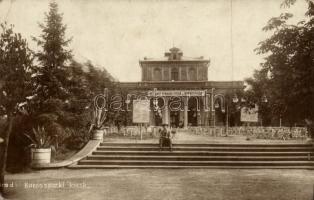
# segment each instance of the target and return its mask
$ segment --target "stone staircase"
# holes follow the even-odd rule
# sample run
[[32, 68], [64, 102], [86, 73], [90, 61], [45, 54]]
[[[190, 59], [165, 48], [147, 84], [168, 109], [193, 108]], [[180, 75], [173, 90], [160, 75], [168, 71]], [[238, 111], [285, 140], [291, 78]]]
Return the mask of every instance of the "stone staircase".
[[101, 143], [95, 151], [91, 154], [70, 167], [75, 169], [92, 168], [154, 168], [280, 168], [303, 169], [314, 169], [314, 149], [312, 145], [308, 144], [223, 144], [219, 143], [211, 144], [174, 144], [172, 153], [167, 148], [159, 152], [158, 144], [148, 143]]

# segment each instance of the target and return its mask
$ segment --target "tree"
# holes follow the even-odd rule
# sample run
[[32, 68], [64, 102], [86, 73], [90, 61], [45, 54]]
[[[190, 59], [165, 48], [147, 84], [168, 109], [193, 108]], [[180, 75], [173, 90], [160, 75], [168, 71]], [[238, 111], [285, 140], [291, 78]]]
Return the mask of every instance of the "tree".
[[66, 39], [65, 35], [66, 27], [62, 22], [62, 14], [59, 13], [57, 2], [52, 1], [49, 5], [49, 12], [45, 14], [45, 19], [44, 23], [39, 23], [39, 26], [42, 30], [42, 34], [37, 38], [33, 37], [34, 40], [40, 48], [40, 50], [34, 54], [38, 62], [38, 66], [36, 68], [36, 73], [33, 77], [33, 93], [31, 101], [32, 107], [30, 112], [35, 121], [33, 125], [39, 125], [47, 127], [47, 132], [61, 137], [65, 135], [63, 125], [74, 121], [72, 116], [67, 115], [65, 109], [69, 102], [71, 95], [68, 88], [71, 83], [69, 79], [70, 76], [68, 66], [72, 56], [71, 51], [67, 49], [71, 39]]
[[71, 39], [66, 39], [65, 35], [66, 27], [62, 22], [62, 14], [59, 13], [57, 2], [52, 2], [49, 4], [50, 10], [45, 15], [45, 22], [38, 24], [42, 30], [42, 34], [37, 38], [33, 38], [37, 43], [41, 50], [35, 54], [39, 64], [36, 75], [34, 78], [34, 86], [32, 102], [32, 115], [35, 120], [35, 125], [39, 124], [40, 126], [51, 127], [46, 129], [48, 134], [52, 134], [62, 138], [64, 134], [68, 136], [67, 129], [70, 134], [74, 132], [78, 132], [82, 133], [86, 131], [87, 111], [89, 106], [92, 102], [93, 97], [103, 91], [106, 86], [109, 79], [104, 71], [97, 70], [89, 61], [86, 65], [73, 61], [71, 51], [67, 49]]
[[11, 134], [14, 117], [22, 111], [22, 106], [26, 104], [27, 99], [26, 98], [30, 93], [32, 66], [32, 54], [28, 47], [26, 40], [18, 33], [14, 33], [12, 25], [8, 27], [7, 24], [1, 24], [0, 47], [0, 116], [4, 116], [6, 120], [6, 126], [1, 135], [4, 140], [3, 149], [1, 153], [0, 172], [0, 191], [3, 195], [3, 189], [4, 177], [6, 166], [8, 147], [10, 135]]
[[[314, 3], [311, 1], [307, 1], [308, 5], [308, 10], [306, 14], [307, 18], [296, 25], [291, 25], [287, 24], [287, 20], [292, 17], [292, 14], [284, 13], [277, 17], [271, 18], [263, 29], [265, 31], [272, 31], [273, 35], [269, 38], [259, 43], [259, 46], [256, 50], [258, 54], [266, 54], [265, 62], [261, 65], [262, 69], [256, 73], [258, 74], [267, 73], [269, 74], [268, 79], [263, 80], [264, 90], [268, 93], [271, 106], [275, 110], [278, 115], [282, 115], [286, 117], [290, 125], [304, 119], [311, 119], [313, 122], [314, 116], [313, 110], [314, 106], [314, 43], [313, 39], [314, 35]], [[288, 5], [293, 4], [295, 0], [288, 0], [284, 2]]]
[[269, 80], [267, 75], [267, 71], [263, 70], [255, 70], [252, 78], [247, 78], [245, 81], [249, 86], [248, 90], [245, 91], [244, 94], [246, 101], [247, 106], [250, 107], [257, 105], [258, 107], [260, 119], [263, 125], [270, 125], [272, 121], [273, 117], [272, 116], [276, 115], [276, 110], [272, 109], [271, 104], [269, 101], [270, 95], [268, 91], [269, 85]]
[[67, 62], [71, 59], [72, 55], [70, 50], [67, 50], [67, 47], [71, 40], [65, 38], [66, 25], [62, 24], [62, 15], [58, 11], [58, 6], [56, 2], [51, 2], [49, 5], [50, 9], [49, 13], [45, 13], [45, 23], [40, 23], [39, 25], [42, 30], [42, 33], [39, 38], [33, 38], [41, 48], [41, 51], [36, 53], [36, 57], [41, 65], [38, 69], [36, 80], [37, 78], [36, 90], [34, 91], [38, 97], [44, 100], [51, 98], [56, 98], [64, 100], [68, 97], [68, 92], [65, 87], [67, 83], [67, 79], [68, 75], [67, 73], [66, 66]]

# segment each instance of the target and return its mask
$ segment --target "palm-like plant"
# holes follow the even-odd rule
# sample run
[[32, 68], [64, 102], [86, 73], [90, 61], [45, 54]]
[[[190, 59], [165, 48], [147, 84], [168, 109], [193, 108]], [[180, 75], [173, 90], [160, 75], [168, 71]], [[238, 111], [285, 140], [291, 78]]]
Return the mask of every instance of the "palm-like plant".
[[89, 130], [89, 134], [93, 129], [101, 129], [105, 121], [107, 116], [107, 112], [103, 109], [94, 108], [92, 112], [92, 120], [91, 125]]
[[56, 138], [49, 135], [48, 134], [43, 126], [38, 126], [37, 129], [33, 128], [32, 130], [32, 134], [24, 134], [32, 143], [31, 142], [30, 147], [39, 148], [50, 148], [53, 143], [55, 139]]

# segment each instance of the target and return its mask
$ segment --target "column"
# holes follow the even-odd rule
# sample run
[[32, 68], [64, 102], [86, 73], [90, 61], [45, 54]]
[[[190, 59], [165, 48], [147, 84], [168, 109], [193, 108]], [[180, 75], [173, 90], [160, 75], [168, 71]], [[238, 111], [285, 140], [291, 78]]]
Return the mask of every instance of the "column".
[[196, 116], [197, 120], [196, 118], [197, 126], [203, 125], [202, 124], [202, 119], [201, 112], [202, 114], [201, 109], [201, 98], [199, 95], [197, 98], [196, 96], [197, 101]]
[[201, 111], [197, 109], [196, 113], [197, 119], [197, 126], [203, 125], [202, 124], [201, 118], [202, 120], [201, 115]]
[[206, 125], [205, 120], [205, 116], [206, 112], [203, 108], [202, 110], [202, 106], [200, 109], [200, 124], [201, 126], [205, 126]]
[[181, 73], [182, 69], [181, 68], [183, 67], [179, 66], [178, 69], [179, 69], [178, 72], [179, 70], [178, 74], [179, 72], [178, 77], [179, 81], [182, 81], [182, 76], [181, 75], [182, 71]]
[[150, 115], [150, 119], [149, 122], [150, 120], [149, 125], [151, 126], [155, 126], [156, 125], [155, 122], [155, 115], [154, 117], [155, 114], [153, 108], [150, 108], [150, 113], [149, 111]]
[[165, 104], [163, 114], [162, 120], [164, 124], [169, 124], [169, 116], [168, 101], [168, 97], [165, 97]]
[[205, 104], [204, 109], [204, 125], [206, 126], [210, 126], [210, 104], [211, 100], [210, 102], [211, 95], [210, 97], [209, 92], [207, 89], [206, 94], [204, 99]]
[[199, 65], [197, 65], [196, 70], [196, 80], [200, 80], [199, 77]]
[[184, 99], [184, 128], [187, 129], [188, 125], [188, 100], [186, 96]]
[[209, 112], [210, 111], [207, 111], [203, 114], [205, 115], [204, 119], [205, 117], [204, 122], [205, 126], [209, 126], [210, 124], [209, 119], [210, 121]]
[[210, 116], [210, 126], [215, 126], [215, 119], [216, 121], [215, 117], [215, 113], [214, 100], [214, 88], [212, 88], [211, 97], [211, 101]]

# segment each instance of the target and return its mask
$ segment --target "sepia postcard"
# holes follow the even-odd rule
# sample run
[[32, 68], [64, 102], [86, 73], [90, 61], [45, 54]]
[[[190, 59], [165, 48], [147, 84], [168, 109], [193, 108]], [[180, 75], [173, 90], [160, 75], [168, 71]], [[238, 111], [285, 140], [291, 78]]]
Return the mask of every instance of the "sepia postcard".
[[314, 0], [73, 0], [0, 0], [0, 200], [166, 200], [225, 200], [229, 199], [310, 200], [314, 197]]

